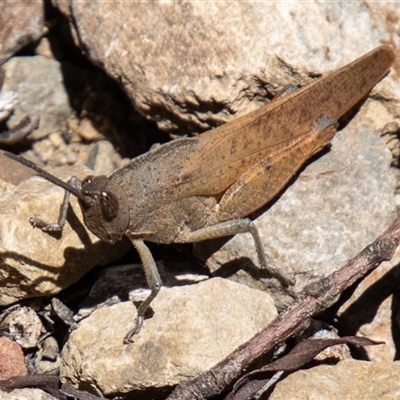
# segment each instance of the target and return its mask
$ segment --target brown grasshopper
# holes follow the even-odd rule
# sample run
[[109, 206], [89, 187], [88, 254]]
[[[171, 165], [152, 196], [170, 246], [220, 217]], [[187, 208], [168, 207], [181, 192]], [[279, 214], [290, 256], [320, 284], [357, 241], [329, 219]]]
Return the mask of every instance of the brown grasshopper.
[[5, 154], [35, 170], [43, 177], [66, 190], [58, 222], [53, 224], [48, 224], [37, 218], [31, 218], [30, 223], [44, 231], [60, 231], [65, 224], [70, 193], [78, 198], [86, 227], [102, 240], [114, 243], [126, 235], [137, 250], [141, 258], [151, 293], [139, 307], [135, 327], [127, 335], [125, 341], [131, 341], [134, 334], [140, 330], [146, 310], [159, 291], [162, 283], [154, 260], [144, 241], [163, 243], [188, 243], [246, 232], [252, 235], [261, 267], [265, 268], [285, 285], [294, 284], [294, 278], [281, 272], [269, 261], [264, 253], [256, 226], [247, 216], [267, 203], [280, 191], [307, 160], [329, 143], [336, 132], [337, 120], [365, 96], [388, 71], [394, 61], [394, 52], [389, 46], [380, 46], [355, 61], [299, 90], [282, 96], [265, 106], [197, 137], [176, 140], [153, 149], [106, 176], [90, 176], [80, 182], [75, 176], [65, 183], [23, 158], [9, 153]]

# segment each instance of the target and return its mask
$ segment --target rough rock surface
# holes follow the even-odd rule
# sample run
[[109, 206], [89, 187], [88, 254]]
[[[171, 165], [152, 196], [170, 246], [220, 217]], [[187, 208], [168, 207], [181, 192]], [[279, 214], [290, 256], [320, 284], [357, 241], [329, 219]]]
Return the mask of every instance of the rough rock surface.
[[39, 139], [56, 132], [60, 132], [66, 129], [67, 122], [71, 118], [72, 110], [68, 100], [68, 96], [62, 78], [61, 64], [55, 60], [40, 56], [33, 57], [17, 57], [13, 58], [4, 64], [5, 78], [3, 88], [4, 91], [12, 91], [18, 93], [19, 102], [16, 111], [10, 120], [10, 124], [17, 123], [27, 115], [39, 115], [41, 119], [39, 128], [32, 133], [29, 139]]
[[21, 307], [16, 305], [16, 307], [8, 311], [1, 320], [2, 327], [6, 327], [10, 337], [24, 349], [32, 349], [38, 346], [41, 335], [45, 333], [45, 329], [41, 320], [34, 310], [32, 308], [25, 306]]
[[18, 389], [8, 393], [0, 391], [0, 400], [55, 400], [56, 398], [45, 392], [39, 389]]
[[[68, 4], [61, 0], [52, 0], [70, 19], [76, 42], [94, 63], [101, 66], [114, 78], [121, 83], [139, 111], [156, 122], [161, 128], [173, 133], [185, 134], [204, 131], [258, 107], [289, 82], [305, 85], [310, 79], [347, 63], [381, 43], [399, 44], [395, 23], [399, 11], [396, 5], [370, 2], [335, 5], [330, 3], [312, 4], [277, 2], [234, 3], [230, 2], [164, 2], [152, 4], [151, 13], [146, 3], [106, 2], [99, 3], [88, 0], [71, 0]], [[386, 18], [389, 12], [392, 18]]]
[[400, 389], [398, 384], [400, 377], [400, 363], [375, 363], [352, 360], [344, 360], [333, 366], [324, 365], [312, 368], [308, 370], [302, 370], [295, 372], [287, 377], [277, 385], [269, 399], [272, 400], [281, 400], [302, 399], [315, 400], [324, 399], [331, 400], [340, 398], [347, 399], [379, 399], [388, 400], [400, 398]]
[[0, 380], [5, 380], [17, 376], [23, 376], [27, 374], [26, 367], [24, 361], [24, 355], [20, 346], [16, 343], [5, 337], [0, 337]]
[[[146, 281], [143, 266], [142, 264], [129, 264], [125, 265], [113, 265], [103, 268], [100, 275], [91, 288], [90, 293], [80, 305], [78, 313], [74, 319], [80, 319], [85, 317], [95, 309], [106, 304], [113, 304], [128, 299], [136, 304], [146, 299], [150, 295], [150, 290]], [[159, 262], [157, 265], [164, 287], [170, 287], [191, 285], [210, 278], [205, 273], [203, 268], [196, 273], [185, 259], [179, 266], [176, 262], [169, 263]], [[179, 268], [183, 263], [186, 271], [179, 271]]]
[[[87, 272], [96, 265], [101, 265], [111, 261], [121, 256], [127, 247], [127, 242], [119, 242], [113, 245], [102, 242], [87, 230], [83, 224], [79, 205], [73, 197], [71, 201], [73, 212], [69, 211], [66, 226], [61, 234], [49, 234], [33, 228], [29, 223], [30, 218], [36, 216], [41, 218], [48, 222], [55, 222], [58, 217], [59, 210], [63, 197], [63, 190], [41, 178], [32, 177], [19, 185], [8, 189], [0, 199], [0, 212], [1, 216], [0, 225], [0, 305], [7, 305], [24, 298], [54, 294], [78, 280]], [[89, 170], [79, 166], [56, 169], [51, 172], [62, 179], [69, 178], [72, 174], [82, 178], [90, 174]], [[1, 156], [2, 163], [8, 157]], [[14, 161], [9, 168], [13, 169]]]
[[13, 55], [19, 51], [25, 46], [37, 40], [45, 33], [44, 18], [44, 3], [40, 1], [32, 0], [17, 1], [9, 0], [3, 0], [0, 4], [0, 65], [2, 64]]
[[67, 379], [82, 389], [93, 391], [103, 395], [115, 396], [119, 393], [136, 393], [157, 388], [168, 391], [179, 382], [187, 380], [210, 368], [272, 321], [277, 314], [271, 298], [268, 294], [219, 278], [215, 278], [195, 285], [163, 289], [151, 305], [155, 315], [145, 320], [142, 330], [134, 339], [134, 344], [123, 345], [123, 337], [133, 325], [136, 310], [130, 302], [121, 303], [95, 311], [91, 316], [80, 322], [78, 329], [72, 333], [62, 353], [61, 374], [63, 379]]
[[16, 93], [11, 91], [7, 91], [9, 92], [0, 92], [0, 122], [7, 119], [13, 113], [15, 105], [16, 105], [17, 101], [17, 97], [18, 97]]
[[338, 327], [344, 335], [355, 335], [368, 337], [378, 341], [385, 341], [385, 346], [367, 346], [363, 350], [370, 361], [390, 363], [398, 358], [398, 350], [400, 342], [400, 334], [399, 305], [398, 287], [400, 278], [400, 271], [398, 267], [400, 260], [400, 248], [398, 248], [395, 254], [390, 261], [382, 264], [362, 281], [359, 283], [349, 299], [343, 303], [337, 312], [336, 318]]

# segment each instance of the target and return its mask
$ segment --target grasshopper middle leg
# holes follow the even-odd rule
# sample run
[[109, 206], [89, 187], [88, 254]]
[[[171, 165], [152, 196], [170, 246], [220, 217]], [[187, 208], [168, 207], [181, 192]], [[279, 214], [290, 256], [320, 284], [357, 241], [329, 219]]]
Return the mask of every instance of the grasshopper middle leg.
[[137, 317], [134, 328], [129, 331], [125, 337], [124, 342], [126, 344], [132, 341], [132, 337], [139, 332], [143, 324], [146, 311], [161, 289], [162, 282], [154, 259], [149, 249], [143, 241], [144, 240], [129, 238], [138, 252], [143, 265], [147, 282], [151, 290], [150, 294], [140, 305], [137, 311]]

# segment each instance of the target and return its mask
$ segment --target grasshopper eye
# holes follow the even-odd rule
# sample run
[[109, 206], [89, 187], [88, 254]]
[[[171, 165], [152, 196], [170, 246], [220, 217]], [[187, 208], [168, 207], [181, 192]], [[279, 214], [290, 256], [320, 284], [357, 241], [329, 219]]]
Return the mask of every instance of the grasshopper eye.
[[102, 191], [100, 194], [99, 198], [100, 206], [102, 213], [105, 218], [110, 219], [116, 216], [117, 213], [119, 208], [119, 205], [117, 197], [112, 193], [108, 191]]

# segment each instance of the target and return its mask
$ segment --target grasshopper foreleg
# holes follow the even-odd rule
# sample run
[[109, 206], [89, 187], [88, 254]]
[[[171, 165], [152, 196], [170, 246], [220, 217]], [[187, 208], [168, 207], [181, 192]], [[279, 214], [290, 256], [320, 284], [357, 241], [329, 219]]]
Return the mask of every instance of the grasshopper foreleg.
[[[30, 223], [33, 227], [38, 228], [45, 232], [49, 232], [53, 231], [54, 232], [61, 231], [65, 225], [67, 213], [69, 205], [70, 196], [71, 194], [66, 189], [63, 201], [60, 207], [60, 210], [58, 220], [56, 223], [48, 223], [36, 217], [30, 218]], [[67, 183], [77, 189], [81, 189], [81, 182], [76, 176], [72, 176]]]

